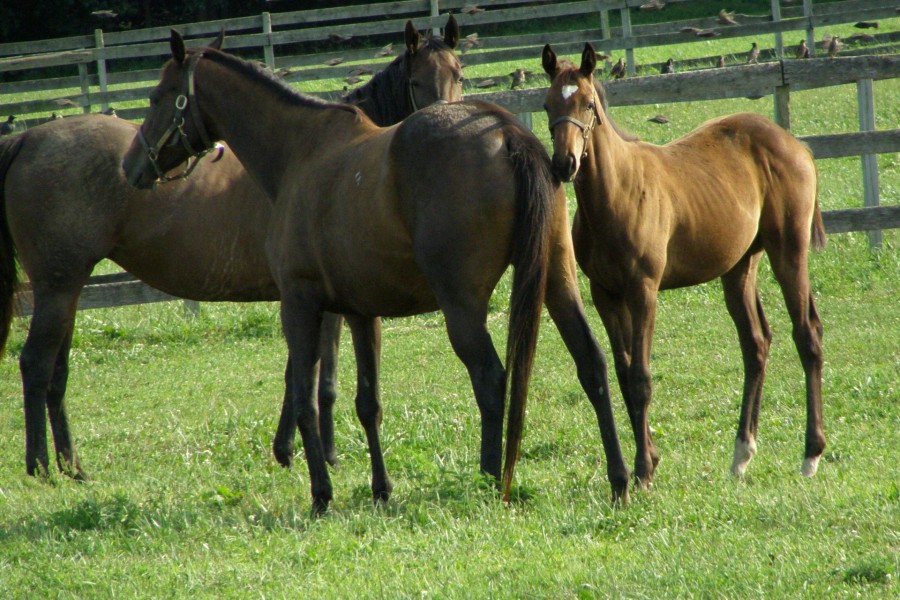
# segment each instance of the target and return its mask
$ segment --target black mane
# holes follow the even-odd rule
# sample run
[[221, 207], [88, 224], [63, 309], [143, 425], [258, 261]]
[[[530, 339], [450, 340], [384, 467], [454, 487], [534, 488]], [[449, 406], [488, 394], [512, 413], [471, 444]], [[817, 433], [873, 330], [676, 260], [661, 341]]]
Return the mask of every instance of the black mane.
[[[342, 98], [345, 103], [360, 107], [377, 125], [384, 126], [395, 124], [411, 114], [413, 110], [410, 100], [408, 66], [410, 55], [405, 51], [391, 62], [385, 69], [377, 73], [364, 85], [350, 92]], [[419, 51], [425, 50], [438, 51], [448, 51], [452, 49], [440, 37], [430, 36], [419, 47]]]

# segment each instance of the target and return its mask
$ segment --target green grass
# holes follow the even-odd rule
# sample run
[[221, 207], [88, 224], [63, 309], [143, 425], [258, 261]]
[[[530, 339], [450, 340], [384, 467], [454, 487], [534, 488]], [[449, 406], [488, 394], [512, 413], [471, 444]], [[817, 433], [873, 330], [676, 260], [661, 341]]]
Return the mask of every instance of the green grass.
[[[385, 322], [382, 374], [383, 446], [396, 491], [386, 507], [373, 507], [369, 494], [369, 465], [365, 441], [353, 409], [355, 374], [348, 334], [342, 341], [336, 428], [341, 467], [332, 471], [336, 499], [326, 518], [310, 519], [308, 478], [302, 458], [290, 472], [279, 467], [269, 451], [281, 403], [285, 352], [275, 304], [204, 304], [195, 319], [172, 303], [80, 312], [72, 350], [68, 402], [77, 448], [93, 480], [82, 485], [55, 474], [43, 482], [24, 475], [24, 422], [17, 362], [29, 320], [15, 320], [7, 357], [0, 361], [0, 394], [8, 400], [0, 414], [0, 587], [5, 598], [260, 597], [364, 598], [433, 597], [437, 598], [896, 597], [900, 563], [900, 480], [897, 469], [900, 416], [900, 310], [900, 230], [890, 230], [880, 251], [871, 250], [862, 233], [831, 235], [827, 248], [810, 256], [811, 279], [825, 327], [825, 426], [829, 444], [816, 478], [800, 477], [805, 417], [803, 379], [781, 295], [765, 260], [760, 275], [762, 298], [775, 336], [761, 414], [759, 451], [742, 482], [728, 476], [742, 383], [740, 352], [718, 282], [661, 294], [652, 361], [655, 387], [651, 418], [662, 459], [652, 491], [633, 494], [631, 507], [613, 509], [595, 420], [558, 333], [544, 316], [513, 503], [505, 507], [477, 475], [478, 415], [465, 370], [452, 353], [439, 313]], [[663, 143], [715, 115], [749, 109], [771, 115], [771, 100], [737, 100], [612, 109], [613, 119], [648, 140]], [[845, 87], [794, 94], [794, 130], [802, 135], [855, 129], [855, 90]], [[820, 160], [821, 203], [827, 209], [862, 205], [859, 159]], [[900, 123], [900, 83], [875, 82], [880, 128]], [[896, 204], [900, 187], [900, 162], [895, 154], [880, 156], [882, 201]], [[510, 282], [505, 279], [495, 296], [488, 326], [502, 354]], [[618, 388], [612, 395], [622, 446], [630, 462], [634, 447]], [[597, 313], [589, 307], [589, 321], [605, 349], [609, 347]], [[645, 121], [658, 111], [669, 115], [673, 122], [663, 127]], [[546, 121], [536, 114], [534, 129], [546, 144]]]

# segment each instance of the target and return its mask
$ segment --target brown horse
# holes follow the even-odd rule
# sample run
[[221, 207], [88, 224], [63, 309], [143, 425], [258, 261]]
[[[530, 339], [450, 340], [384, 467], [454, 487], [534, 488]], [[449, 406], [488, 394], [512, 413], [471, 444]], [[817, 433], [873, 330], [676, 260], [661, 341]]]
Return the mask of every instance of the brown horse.
[[[86, 477], [74, 448], [64, 401], [68, 371], [68, 359], [78, 297], [97, 262], [107, 257], [150, 285], [176, 296], [203, 301], [251, 301], [278, 300], [278, 290], [267, 265], [263, 245], [272, 204], [230, 151], [198, 163], [190, 178], [142, 192], [126, 183], [119, 164], [137, 130], [138, 125], [99, 114], [56, 120], [0, 142], [0, 313], [0, 347], [6, 344], [12, 312], [16, 278], [16, 254], [34, 289], [34, 312], [20, 360], [26, 421], [26, 467], [29, 474], [48, 470], [45, 411], [49, 416], [59, 469], [78, 478]], [[357, 92], [364, 108], [398, 121], [408, 113], [411, 93], [417, 104], [460, 100], [460, 66], [453, 52], [460, 32], [451, 16], [444, 38], [421, 39], [411, 22], [406, 25], [406, 51]], [[323, 318], [321, 364], [318, 393], [322, 436], [328, 461], [335, 464], [332, 409], [335, 399], [336, 360], [342, 317], [330, 314]], [[406, 82], [386, 92], [377, 82], [384, 80]], [[293, 442], [293, 431], [284, 430], [282, 445], [287, 449]]]
[[632, 424], [637, 446], [634, 474], [642, 485], [648, 485], [660, 457], [650, 436], [647, 414], [651, 398], [650, 352], [659, 290], [695, 285], [720, 276], [728, 310], [736, 326], [743, 355], [746, 382], [731, 471], [740, 477], [755, 452], [763, 380], [771, 339], [757, 288], [757, 266], [765, 251], [784, 296], [793, 325], [793, 337], [805, 372], [807, 388], [807, 423], [803, 475], [812, 476], [825, 446], [822, 419], [822, 328], [810, 288], [807, 265], [809, 245], [824, 246], [825, 236], [817, 198], [817, 172], [810, 150], [768, 119], [748, 112], [711, 120], [687, 135], [661, 147], [645, 143], [619, 130], [607, 114], [603, 86], [592, 77], [596, 64], [594, 49], [586, 44], [580, 67], [559, 61], [548, 44], [543, 50], [543, 67], [552, 79], [545, 105], [552, 134], [554, 172], [563, 180], [573, 180], [578, 202], [573, 229], [577, 260], [590, 280], [592, 296], [606, 328], [614, 354], [616, 371]]
[[[129, 182], [140, 187], [152, 187], [157, 176], [145, 147], [162, 148], [156, 159], [164, 169], [183, 162], [201, 139], [225, 140], [274, 202], [266, 244], [268, 261], [281, 293], [281, 318], [292, 361], [292, 415], [281, 415], [290, 423], [298, 422], [309, 470], [314, 511], [324, 511], [332, 497], [332, 487], [322, 453], [312, 389], [321, 317], [324, 310], [345, 314], [352, 331], [359, 373], [356, 409], [369, 443], [374, 498], [387, 500], [391, 490], [379, 442], [381, 414], [378, 383], [380, 328], [376, 317], [410, 315], [441, 309], [452, 347], [468, 370], [481, 416], [481, 471], [499, 479], [506, 384], [510, 380], [510, 414], [502, 488], [507, 499], [520, 443], [526, 397], [543, 299], [574, 358], [582, 385], [593, 404], [600, 425], [614, 498], [627, 501], [628, 474], [613, 425], [604, 358], [587, 324], [579, 294], [563, 189], [551, 174], [549, 157], [539, 141], [508, 112], [485, 103], [455, 103], [426, 107], [393, 128], [378, 128], [355, 107], [321, 101], [289, 89], [256, 65], [210, 48], [186, 51], [181, 36], [172, 31], [172, 56], [151, 96], [152, 108], [122, 163]], [[499, 279], [510, 263], [514, 266], [505, 372], [486, 327], [488, 301]], [[170, 144], [170, 124], [183, 120], [186, 144]], [[251, 123], [241, 117], [253, 105], [259, 118]]]

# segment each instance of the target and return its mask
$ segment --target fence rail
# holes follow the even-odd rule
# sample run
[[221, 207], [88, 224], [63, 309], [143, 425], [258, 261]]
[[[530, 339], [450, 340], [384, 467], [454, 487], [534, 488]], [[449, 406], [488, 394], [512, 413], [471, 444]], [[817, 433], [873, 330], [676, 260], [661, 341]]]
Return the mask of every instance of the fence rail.
[[[860, 155], [863, 159], [865, 208], [824, 211], [827, 232], [869, 231], [874, 241], [881, 229], [900, 227], [900, 206], [879, 206], [877, 168], [872, 172], [874, 154], [900, 151], [900, 129], [873, 131], [874, 96], [870, 82], [900, 76], [900, 56], [878, 55], [803, 60], [780, 60], [720, 69], [708, 68], [668, 75], [635, 77], [605, 83], [611, 106], [635, 105], [743, 97], [774, 96], [777, 121], [790, 130], [790, 92], [846, 84], [856, 84], [859, 90], [860, 132], [802, 136], [818, 159]], [[597, 27], [581, 31], [548, 33], [537, 36], [503, 36], [479, 38], [479, 51], [464, 54], [467, 65], [519, 59], [536, 60], [543, 42], [552, 42], [560, 53], [578, 53], [586, 40], [601, 50], [626, 49], [691, 40], [679, 29], [689, 27], [712, 30], [723, 36], [773, 34], [776, 44], [769, 57], [784, 54], [778, 36], [785, 31], [804, 30], [814, 51], [812, 33], [816, 27], [897, 15], [896, 2], [884, 0], [854, 0], [817, 5], [805, 0], [802, 7], [782, 8], [773, 0], [770, 15], [738, 16], [740, 26], [722, 26], [714, 17], [631, 27], [629, 10], [643, 4], [642, 0], [562, 2], [526, 7], [523, 0], [480, 1], [484, 13], [456, 15], [465, 31], [476, 31], [479, 25], [518, 19], [543, 19], [580, 14], [598, 23]], [[371, 49], [308, 55], [275, 56], [275, 48], [297, 42], [326, 40], [332, 34], [358, 35], [397, 34], [408, 17], [421, 29], [442, 27], [448, 10], [458, 12], [470, 0], [411, 0], [378, 5], [276, 14], [179, 26], [185, 36], [210, 37], [223, 28], [238, 35], [228, 36], [228, 48], [258, 49], [270, 67], [294, 69], [287, 80], [342, 77], [347, 67], [322, 67], [328, 58], [345, 57], [347, 61], [371, 59]], [[111, 33], [19, 44], [0, 44], [0, 72], [75, 65], [79, 76], [0, 84], [0, 95], [78, 86], [82, 93], [44, 100], [0, 104], [0, 114], [30, 114], [55, 110], [61, 105], [75, 105], [88, 112], [93, 106], [146, 98], [148, 87], [109, 91], [109, 85], [155, 81], [159, 70], [108, 72], [107, 62], [141, 56], [168, 56], [168, 27], [127, 32]], [[79, 310], [177, 299], [138, 281], [126, 273], [92, 277], [79, 300]], [[466, 94], [467, 98], [488, 100], [522, 115], [541, 111], [546, 87], [521, 90]], [[26, 285], [18, 295], [19, 315], [31, 314], [31, 297]], [[609, 11], [620, 11], [622, 27], [609, 28]], [[877, 35], [876, 41], [896, 43], [897, 34]], [[390, 20], [382, 19], [385, 8], [391, 9]], [[121, 116], [138, 117], [142, 109]], [[386, 61], [367, 63], [378, 69]], [[97, 73], [88, 74], [88, 66], [95, 66]], [[39, 52], [38, 56], [13, 56]]]

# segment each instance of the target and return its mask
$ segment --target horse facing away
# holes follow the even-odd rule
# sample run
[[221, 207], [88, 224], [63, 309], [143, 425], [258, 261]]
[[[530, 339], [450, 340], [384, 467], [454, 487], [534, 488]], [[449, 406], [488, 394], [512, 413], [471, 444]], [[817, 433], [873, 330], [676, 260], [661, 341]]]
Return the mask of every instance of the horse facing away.
[[[102, 115], [86, 115], [52, 121], [0, 142], [0, 347], [5, 345], [13, 312], [16, 281], [16, 254], [33, 287], [34, 307], [28, 334], [20, 359], [26, 423], [26, 466], [28, 474], [46, 473], [49, 464], [45, 411], [49, 417], [59, 469], [79, 479], [87, 477], [74, 448], [64, 399], [68, 374], [68, 359], [78, 297], [97, 262], [108, 257], [145, 282], [172, 295], [201, 301], [273, 301], [280, 296], [267, 264], [263, 245], [272, 204], [230, 151], [199, 163], [189, 178], [141, 192], [126, 183], [119, 164], [137, 130], [136, 124]], [[443, 40], [422, 40], [411, 22], [406, 24], [406, 51], [386, 69], [391, 80], [411, 80], [401, 74], [408, 71], [419, 84], [415, 86], [416, 103], [460, 100], [459, 63], [453, 52], [459, 31], [451, 16]], [[323, 320], [318, 396], [320, 426], [327, 460], [335, 465], [332, 410], [335, 401], [336, 365], [342, 318], [328, 313]], [[401, 86], [394, 97], [380, 92], [362, 106], [399, 120], [407, 114], [382, 107], [386, 103], [407, 107], [410, 91]], [[286, 427], [281, 433], [285, 453], [291, 452], [294, 430]], [[367, 85], [358, 89], [368, 98]]]
[[[185, 113], [184, 135], [195, 148], [201, 138], [225, 140], [274, 202], [266, 244], [267, 258], [281, 295], [281, 319], [292, 362], [290, 393], [299, 427], [309, 471], [314, 512], [324, 511], [332, 498], [332, 486], [323, 458], [312, 398], [313, 369], [318, 353], [318, 326], [325, 309], [345, 314], [352, 332], [359, 373], [355, 408], [369, 441], [373, 498], [386, 501], [391, 490], [379, 442], [381, 411], [378, 381], [380, 338], [379, 316], [403, 316], [441, 309], [452, 346], [468, 371], [481, 416], [481, 471], [499, 480], [505, 395], [509, 378], [510, 412], [502, 487], [507, 499], [521, 439], [526, 397], [543, 299], [576, 363], [579, 378], [597, 414], [615, 500], [627, 501], [628, 476], [614, 427], [603, 355], [587, 324], [579, 294], [563, 189], [551, 175], [549, 158], [538, 140], [507, 111], [484, 103], [455, 103], [426, 107], [393, 128], [378, 128], [355, 107], [319, 101], [288, 88], [254, 65], [211, 48], [186, 51], [180, 34], [172, 31], [172, 54], [150, 99], [153, 106], [122, 163], [129, 183], [141, 187], [151, 187], [157, 177], [144, 146], [157, 140], [159, 165], [169, 168], [184, 161], [189, 151], [164, 139], [189, 88], [197, 91], [187, 102], [200, 117]], [[486, 328], [487, 305], [492, 291], [510, 262], [514, 268], [505, 372]], [[262, 117], [251, 125], [240, 117], [251, 104]]]
[[660, 457], [650, 434], [647, 413], [651, 398], [650, 352], [659, 290], [690, 286], [721, 277], [727, 308], [737, 328], [745, 370], [743, 398], [731, 471], [741, 477], [755, 452], [763, 381], [772, 336], [764, 314], [757, 286], [757, 268], [763, 252], [767, 253], [793, 323], [793, 336], [806, 376], [807, 428], [803, 475], [813, 476], [825, 445], [821, 392], [822, 364], [822, 327], [811, 292], [807, 266], [809, 246], [822, 247], [826, 239], [817, 198], [817, 172], [810, 150], [769, 119], [748, 112], [711, 120], [685, 136], [663, 146], [648, 145], [621, 131], [607, 115], [603, 86], [592, 77], [596, 64], [594, 49], [586, 43], [580, 67], [559, 60], [549, 45], [543, 49], [542, 65], [552, 81], [545, 104], [553, 141], [553, 171], [563, 180], [573, 180], [578, 203], [572, 231], [578, 262], [590, 280], [592, 297], [604, 323], [614, 354], [615, 368], [634, 431], [637, 448], [634, 473], [641, 485], [648, 485]]

